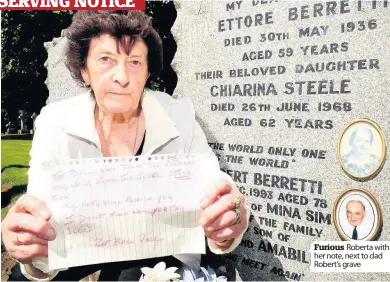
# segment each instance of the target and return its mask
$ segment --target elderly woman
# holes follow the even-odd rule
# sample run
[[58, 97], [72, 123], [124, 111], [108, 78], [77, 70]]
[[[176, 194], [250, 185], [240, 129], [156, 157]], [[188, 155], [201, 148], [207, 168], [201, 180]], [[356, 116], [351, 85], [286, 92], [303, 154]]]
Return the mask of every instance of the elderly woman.
[[[90, 89], [92, 94], [84, 94], [59, 102], [50, 104], [43, 108], [36, 122], [36, 133], [33, 141], [29, 174], [28, 193], [20, 198], [10, 210], [2, 225], [4, 245], [11, 256], [20, 262], [22, 272], [28, 279], [48, 279], [75, 280], [101, 269], [100, 280], [138, 280], [140, 276], [140, 267], [146, 266], [153, 267], [158, 261], [165, 261], [168, 266], [180, 267], [184, 265], [199, 267], [198, 256], [192, 254], [134, 261], [111, 263], [73, 268], [66, 271], [43, 272], [47, 266], [40, 257], [48, 257], [48, 241], [55, 239], [57, 230], [49, 223], [51, 213], [46, 204], [50, 188], [48, 184], [50, 178], [44, 167], [47, 162], [58, 159], [145, 155], [182, 152], [195, 153], [212, 153], [203, 132], [195, 120], [192, 105], [186, 100], [174, 100], [167, 94], [144, 90], [145, 85], [149, 77], [158, 75], [162, 68], [162, 45], [160, 37], [151, 25], [149, 18], [142, 11], [119, 12], [81, 11], [74, 15], [72, 24], [67, 31], [68, 45], [66, 55], [68, 67], [75, 79]], [[208, 239], [209, 248], [215, 253], [225, 253], [231, 251], [239, 244], [248, 222], [248, 211], [244, 204], [244, 198], [238, 191], [228, 176], [221, 173], [220, 180], [209, 187], [206, 194], [200, 204], [202, 211], [200, 222]]]

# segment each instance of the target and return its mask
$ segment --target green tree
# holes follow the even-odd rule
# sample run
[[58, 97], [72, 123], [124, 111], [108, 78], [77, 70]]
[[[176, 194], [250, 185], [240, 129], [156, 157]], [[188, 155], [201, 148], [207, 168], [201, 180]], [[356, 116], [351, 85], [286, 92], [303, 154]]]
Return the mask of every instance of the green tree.
[[[35, 112], [39, 112], [48, 97], [48, 91], [44, 82], [47, 76], [47, 72], [44, 67], [44, 63], [47, 58], [47, 53], [42, 43], [50, 41], [55, 37], [60, 36], [61, 30], [67, 27], [71, 21], [71, 12], [65, 12], [58, 13], [51, 11], [2, 11], [2, 25], [1, 50], [2, 62], [1, 67], [2, 89], [2, 109], [6, 110], [11, 121], [16, 125], [17, 121], [18, 110], [24, 110], [30, 113]], [[4, 116], [2, 115], [3, 122], [4, 124]]]

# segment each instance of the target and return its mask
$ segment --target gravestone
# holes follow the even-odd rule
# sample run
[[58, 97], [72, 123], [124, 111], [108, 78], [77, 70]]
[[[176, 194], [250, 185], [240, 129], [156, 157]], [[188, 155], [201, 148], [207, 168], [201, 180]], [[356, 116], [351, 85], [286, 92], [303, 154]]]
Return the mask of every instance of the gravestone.
[[366, 188], [379, 200], [383, 215], [383, 228], [378, 240], [390, 241], [390, 204], [389, 187], [390, 165], [387, 158], [382, 169], [375, 177], [362, 181], [349, 177], [339, 165], [337, 153], [338, 139], [344, 128], [355, 119], [366, 118], [376, 122], [382, 129], [387, 140], [390, 141], [390, 97], [388, 88], [390, 69], [390, 9], [387, 1], [269, 1], [265, 0], [247, 1], [183, 1], [176, 1], [178, 16], [172, 29], [178, 48], [172, 65], [178, 75], [178, 85], [173, 95], [190, 97], [194, 103], [198, 120], [206, 134], [210, 145], [219, 158], [222, 169], [229, 174], [246, 197], [253, 216], [243, 242], [233, 254], [225, 256], [227, 266], [235, 268], [240, 280], [390, 280], [389, 273], [310, 273], [310, 244], [315, 241], [341, 240], [336, 231], [332, 214], [333, 204], [340, 193], [350, 187]]
[[48, 57], [44, 65], [48, 71], [48, 75], [45, 84], [47, 85], [49, 92], [49, 96], [46, 102], [47, 104], [53, 102], [72, 97], [79, 94], [87, 91], [75, 82], [65, 64], [65, 60], [64, 53], [67, 41], [65, 34], [66, 30], [63, 30], [60, 37], [55, 38], [51, 41], [44, 44], [46, 51], [47, 49]]
[[13, 134], [17, 133], [17, 129], [15, 128], [13, 123], [10, 120], [6, 125], [6, 134]]
[[[389, 38], [390, 10], [386, 1], [336, 1], [320, 2], [255, 0], [257, 1], [175, 1], [178, 16], [172, 29], [177, 45], [173, 66], [178, 75], [178, 85], [174, 93], [175, 97], [186, 96], [192, 98], [197, 114], [197, 118], [207, 136], [210, 145], [219, 158], [222, 169], [231, 175], [241, 192], [245, 194], [253, 216], [242, 243], [232, 254], [223, 257], [227, 266], [236, 270], [238, 280], [390, 280], [388, 273], [309, 273], [310, 243], [319, 240], [340, 240], [333, 224], [332, 211], [333, 203], [339, 194], [348, 187], [362, 187], [373, 193], [381, 205], [383, 217], [383, 228], [378, 240], [390, 240], [389, 222], [390, 218], [388, 184], [390, 169], [387, 159], [379, 174], [366, 181], [357, 181], [347, 176], [341, 168], [337, 158], [337, 145], [340, 134], [351, 121], [358, 118], [368, 118], [379, 124], [388, 140], [390, 135], [390, 97], [388, 89], [390, 61], [388, 49]], [[62, 36], [44, 44], [49, 54], [45, 64], [48, 69], [47, 85], [50, 93], [47, 103], [67, 98], [85, 91], [72, 80], [63, 60], [63, 51], [67, 40]], [[282, 178], [291, 185], [277, 183]], [[295, 111], [287, 111], [291, 106], [295, 107]]]
[[22, 134], [29, 133], [29, 131], [27, 127], [27, 117], [23, 110], [19, 113], [18, 119], [20, 123], [20, 127], [18, 131], [18, 134]]
[[32, 121], [32, 129], [30, 131], [31, 134], [34, 134], [35, 130], [35, 121], [37, 116], [38, 115], [34, 112], [30, 117]]

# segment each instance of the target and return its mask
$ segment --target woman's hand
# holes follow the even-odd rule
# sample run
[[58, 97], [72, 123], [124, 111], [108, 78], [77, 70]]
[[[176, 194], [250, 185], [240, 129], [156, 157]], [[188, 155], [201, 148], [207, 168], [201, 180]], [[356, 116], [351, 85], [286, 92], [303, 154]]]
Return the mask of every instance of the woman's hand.
[[208, 189], [208, 191], [201, 201], [201, 207], [203, 210], [200, 219], [200, 225], [204, 228], [206, 236], [215, 242], [219, 247], [228, 248], [231, 244], [234, 238], [240, 235], [247, 227], [247, 214], [248, 212], [244, 203], [245, 199], [243, 195], [227, 181], [221, 180]]
[[24, 264], [29, 264], [34, 257], [48, 257], [48, 240], [54, 240], [56, 236], [56, 232], [53, 226], [48, 222], [51, 216], [51, 213], [46, 204], [39, 199], [33, 196], [25, 194], [21, 196], [11, 208], [2, 223], [2, 239], [7, 250], [11, 257]]

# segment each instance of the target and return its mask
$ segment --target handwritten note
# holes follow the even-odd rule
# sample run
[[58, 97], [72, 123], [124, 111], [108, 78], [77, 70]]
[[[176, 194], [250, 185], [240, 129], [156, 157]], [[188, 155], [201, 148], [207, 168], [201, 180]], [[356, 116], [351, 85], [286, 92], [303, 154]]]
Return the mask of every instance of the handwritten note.
[[167, 155], [145, 156], [134, 158], [109, 158], [73, 160], [56, 166], [52, 173], [52, 188], [49, 206], [53, 214], [52, 222], [57, 229], [57, 238], [49, 244], [49, 268], [53, 269], [98, 263], [149, 258], [184, 253], [205, 253], [205, 243], [203, 229], [197, 224], [200, 211], [199, 202], [204, 193], [203, 189], [207, 183], [207, 176], [215, 167], [201, 156], [182, 154], [180, 155]]

